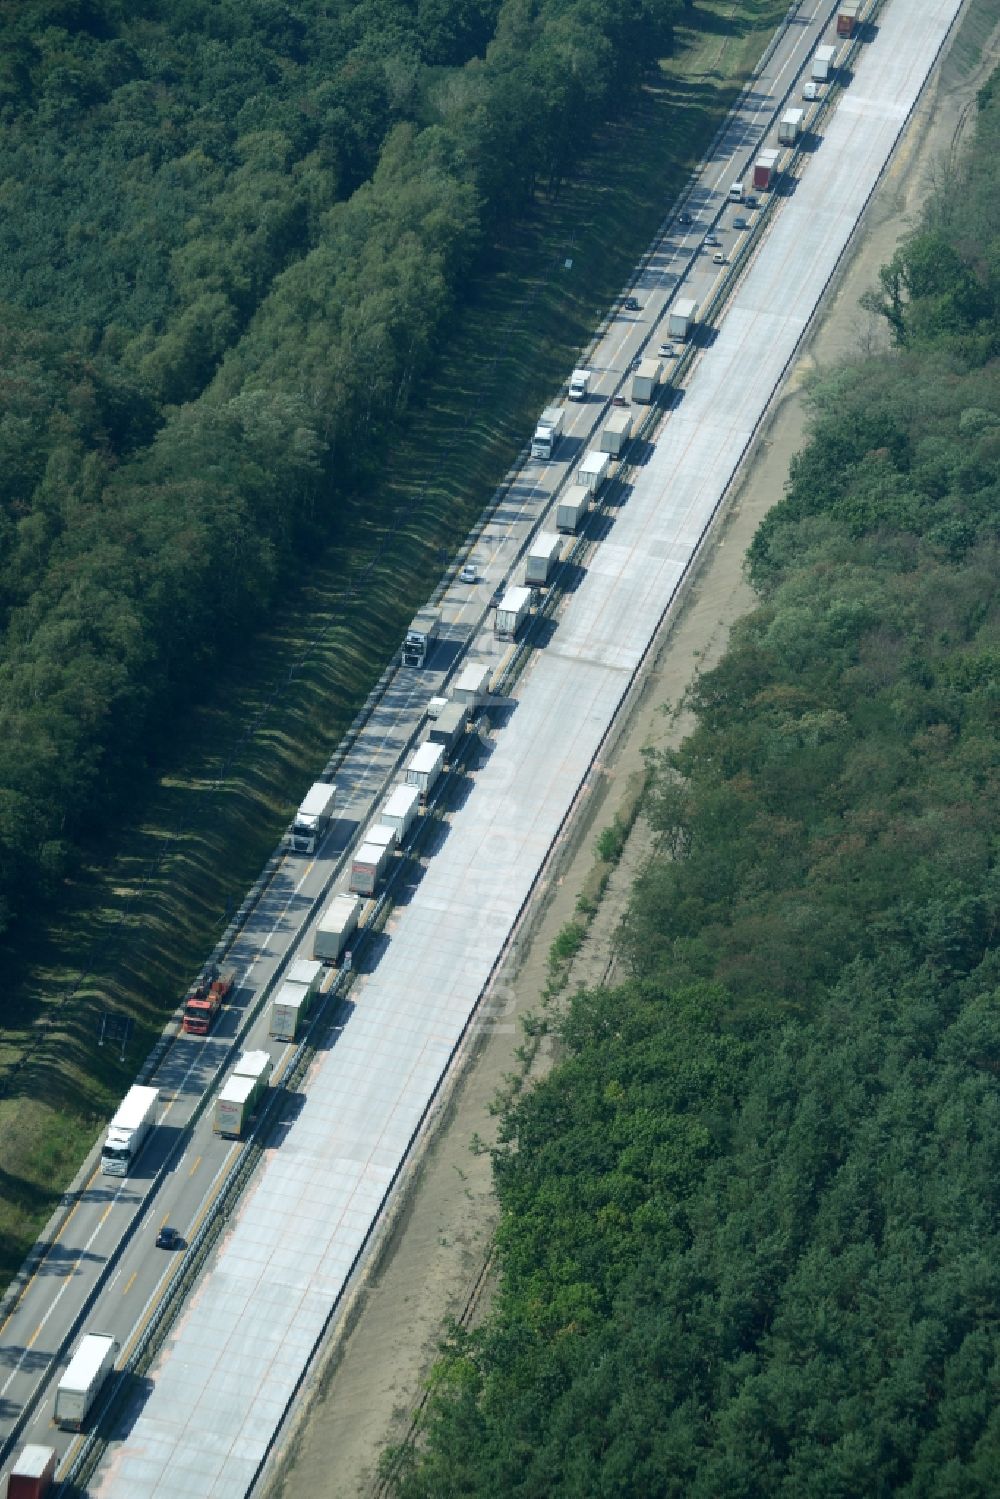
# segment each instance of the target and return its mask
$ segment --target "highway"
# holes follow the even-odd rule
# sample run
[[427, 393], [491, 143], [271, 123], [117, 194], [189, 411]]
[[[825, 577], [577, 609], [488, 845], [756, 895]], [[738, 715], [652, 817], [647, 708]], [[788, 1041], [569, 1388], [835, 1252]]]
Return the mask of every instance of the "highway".
[[[246, 1493], [423, 1115], [698, 538], [758, 420], [840, 250], [909, 110], [957, 4], [952, 0], [912, 0], [922, 25], [903, 28], [894, 0], [827, 132], [855, 131], [835, 152], [817, 152], [747, 272], [713, 347], [700, 349], [684, 400], [664, 425], [663, 438], [588, 564], [583, 584], [562, 607], [555, 635], [522, 679], [511, 720], [479, 754], [466, 805], [451, 818], [426, 872], [396, 911], [297, 1100], [298, 1110], [269, 1143], [265, 1161], [153, 1378], [132, 1388], [126, 1433], [94, 1491], [131, 1496]], [[724, 195], [762, 138], [764, 125], [816, 43], [828, 6], [818, 15], [798, 14], [720, 141], [684, 204], [696, 223], [668, 234], [636, 280], [641, 313], [613, 318], [588, 362], [596, 373], [596, 398], [575, 408], [559, 462], [525, 466], [473, 553], [484, 582], [450, 588], [444, 602], [448, 640], [424, 672], [398, 671], [337, 776], [344, 812], [316, 859], [286, 858], [232, 949], [242, 987], [212, 1039], [179, 1038], [155, 1076], [166, 1101], [163, 1122], [127, 1183], [94, 1174], [0, 1336], [0, 1433], [50, 1443], [70, 1455], [79, 1439], [51, 1428], [51, 1381], [66, 1360], [64, 1343], [76, 1323], [118, 1335], [127, 1356], [181, 1257], [154, 1250], [155, 1231], [166, 1218], [193, 1240], [241, 1147], [217, 1139], [199, 1106], [223, 1069], [244, 1022], [298, 943], [338, 864], [419, 723], [428, 697], [445, 682], [459, 646], [498, 666], [506, 649], [494, 642], [488, 603], [641, 348], [661, 337], [657, 324], [680, 276], [703, 305], [725, 268], [698, 249], [707, 229], [722, 220], [725, 253], [737, 245]], [[718, 427], [721, 378], [740, 410]], [[195, 1444], [206, 1485], [195, 1487], [183, 1441]], [[883, 76], [862, 109], [864, 79]], [[292, 1051], [270, 1044], [280, 1071]], [[249, 1027], [250, 1045], [262, 1042], [262, 1020]], [[788, 293], [768, 265], [797, 282]], [[815, 240], [815, 264], [798, 252]]]

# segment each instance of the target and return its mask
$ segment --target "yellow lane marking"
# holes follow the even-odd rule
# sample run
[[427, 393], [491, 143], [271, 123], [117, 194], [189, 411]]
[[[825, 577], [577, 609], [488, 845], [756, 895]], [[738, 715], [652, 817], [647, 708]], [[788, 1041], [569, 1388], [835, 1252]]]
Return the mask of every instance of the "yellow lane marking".
[[189, 1173], [189, 1177], [194, 1175], [195, 1172], [198, 1168], [202, 1161], [203, 1158], [200, 1154], [195, 1160], [190, 1169]]
[[124, 1288], [123, 1287], [122, 1296], [126, 1295], [131, 1288], [137, 1277], [137, 1271], [133, 1271], [133, 1272]]

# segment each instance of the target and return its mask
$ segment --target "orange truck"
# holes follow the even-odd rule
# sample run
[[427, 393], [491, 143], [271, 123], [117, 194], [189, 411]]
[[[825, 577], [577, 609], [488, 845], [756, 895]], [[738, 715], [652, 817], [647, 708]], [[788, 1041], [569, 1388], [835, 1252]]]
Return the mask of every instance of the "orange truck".
[[231, 968], [221, 972], [215, 964], [206, 968], [186, 996], [183, 1012], [182, 1028], [187, 1034], [207, 1035], [212, 1029], [219, 1013], [233, 991], [235, 983], [235, 973]]

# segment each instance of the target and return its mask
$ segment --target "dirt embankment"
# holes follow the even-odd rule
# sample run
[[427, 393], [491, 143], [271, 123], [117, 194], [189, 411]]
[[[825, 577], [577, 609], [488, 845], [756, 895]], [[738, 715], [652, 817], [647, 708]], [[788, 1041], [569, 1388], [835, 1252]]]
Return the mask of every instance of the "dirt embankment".
[[[859, 299], [912, 224], [929, 189], [973, 116], [974, 93], [997, 62], [998, 27], [973, 72], [956, 47], [924, 94], [828, 300], [754, 449], [726, 514], [646, 677], [644, 690], [600, 776], [529, 930], [522, 936], [481, 1017], [470, 1061], [434, 1123], [427, 1146], [413, 1168], [372, 1267], [356, 1292], [315, 1378], [307, 1411], [290, 1441], [271, 1494], [311, 1493], [327, 1499], [351, 1499], [376, 1492], [375, 1467], [382, 1448], [406, 1434], [447, 1317], [461, 1317], [490, 1285], [482, 1273], [497, 1215], [487, 1154], [470, 1149], [473, 1139], [491, 1140], [496, 1125], [489, 1106], [507, 1075], [521, 1071], [519, 1016], [536, 1008], [548, 976], [548, 952], [557, 933], [576, 913], [576, 898], [592, 865], [594, 833], [608, 823], [642, 763], [642, 749], [678, 742], [685, 732], [685, 714], [677, 708], [693, 678], [720, 658], [731, 626], [755, 601], [742, 575], [742, 557], [764, 513], [781, 497], [791, 458], [803, 443], [807, 422], [801, 390], [809, 372], [885, 346], [885, 331], [859, 307]], [[570, 986], [614, 980], [611, 939], [627, 903], [630, 886], [650, 847], [650, 832], [639, 819], [570, 973]], [[536, 1073], [550, 1064], [544, 1043], [532, 1066]]]

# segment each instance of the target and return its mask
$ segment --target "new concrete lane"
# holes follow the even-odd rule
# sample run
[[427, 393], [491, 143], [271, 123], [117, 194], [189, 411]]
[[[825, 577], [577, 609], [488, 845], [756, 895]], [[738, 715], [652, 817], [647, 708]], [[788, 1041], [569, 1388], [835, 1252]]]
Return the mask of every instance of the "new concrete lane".
[[354, 991], [354, 1014], [309, 1077], [304, 1105], [243, 1202], [229, 1237], [154, 1371], [153, 1390], [129, 1415], [129, 1430], [92, 1491], [132, 1499], [243, 1495], [265, 1455], [275, 1422], [290, 1399], [483, 986], [656, 626], [830, 275], [960, 1], [910, 0], [887, 9], [878, 38], [861, 62], [856, 90], [775, 226], [772, 240], [751, 269], [683, 404], [667, 422], [658, 447], [560, 619], [559, 628], [524, 680], [509, 722], [476, 773], [474, 789], [406, 907], [398, 912], [378, 968]]

